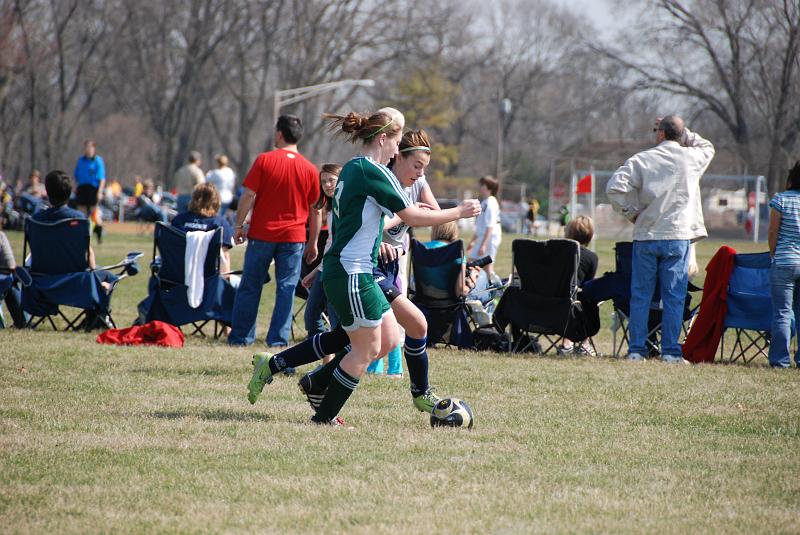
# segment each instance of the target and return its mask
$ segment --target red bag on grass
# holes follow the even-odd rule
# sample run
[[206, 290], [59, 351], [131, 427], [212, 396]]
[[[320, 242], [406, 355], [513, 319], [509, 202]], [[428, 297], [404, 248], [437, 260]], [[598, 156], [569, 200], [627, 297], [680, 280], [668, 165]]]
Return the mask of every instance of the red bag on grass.
[[184, 344], [184, 336], [180, 329], [170, 324], [159, 321], [152, 321], [143, 325], [120, 329], [110, 329], [98, 335], [97, 339], [97, 343], [103, 344], [126, 345], [155, 345], [169, 347], [182, 347]]

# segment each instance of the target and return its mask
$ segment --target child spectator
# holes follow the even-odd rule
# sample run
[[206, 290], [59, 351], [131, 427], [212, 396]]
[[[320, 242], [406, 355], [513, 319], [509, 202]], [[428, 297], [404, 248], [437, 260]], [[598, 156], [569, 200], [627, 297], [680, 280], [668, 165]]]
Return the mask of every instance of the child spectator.
[[[594, 279], [598, 265], [598, 258], [596, 254], [587, 248], [593, 237], [594, 229], [592, 220], [589, 216], [580, 215], [569, 221], [565, 228], [565, 238], [577, 241], [580, 245], [580, 260], [578, 268], [578, 285], [580, 286], [585, 282]], [[590, 343], [586, 340], [576, 345], [569, 340], [565, 338], [560, 348], [558, 348], [558, 353], [563, 355], [568, 353], [583, 354], [589, 354], [594, 356], [595, 352]]]
[[468, 246], [468, 256], [470, 260], [476, 260], [489, 255], [494, 261], [483, 267], [490, 281], [493, 281], [494, 275], [493, 265], [502, 237], [500, 222], [500, 207], [496, 197], [499, 189], [499, 181], [489, 175], [479, 178], [479, 196], [481, 200], [481, 214], [476, 218], [475, 227], [475, 233]]

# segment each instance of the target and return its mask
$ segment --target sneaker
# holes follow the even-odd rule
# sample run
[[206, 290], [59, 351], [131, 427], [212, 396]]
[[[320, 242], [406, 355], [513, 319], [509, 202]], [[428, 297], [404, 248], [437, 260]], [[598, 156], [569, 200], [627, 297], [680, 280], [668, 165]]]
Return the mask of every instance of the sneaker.
[[644, 362], [646, 358], [642, 355], [638, 353], [628, 353], [627, 357], [625, 358], [629, 361], [636, 362]]
[[434, 393], [430, 388], [424, 393], [413, 397], [413, 405], [421, 412], [432, 413], [435, 405], [442, 399]]
[[575, 344], [573, 347], [573, 354], [581, 356], [590, 356], [594, 357], [598, 355], [592, 345], [588, 342], [584, 342], [580, 344]]
[[572, 352], [577, 349], [578, 346], [576, 345], [568, 347], [562, 344], [557, 349], [557, 355], [562, 356], [570, 355], [574, 353]]
[[265, 385], [271, 383], [273, 379], [272, 373], [268, 365], [271, 354], [267, 352], [262, 352], [254, 354], [252, 363], [254, 367], [252, 376], [248, 385], [248, 399], [251, 404], [255, 403], [262, 391]]
[[309, 404], [315, 412], [319, 407], [326, 392], [327, 388], [315, 387], [312, 380], [313, 373], [308, 373], [302, 377], [298, 382], [298, 386], [303, 394], [304, 394]]
[[312, 418], [311, 422], [316, 425], [326, 425], [328, 426], [337, 427], [348, 430], [354, 430], [355, 427], [346, 423], [344, 419], [339, 416], [337, 416], [331, 420], [327, 421], [317, 421]]
[[661, 360], [665, 363], [674, 364], [687, 364], [688, 362], [681, 356], [663, 355]]

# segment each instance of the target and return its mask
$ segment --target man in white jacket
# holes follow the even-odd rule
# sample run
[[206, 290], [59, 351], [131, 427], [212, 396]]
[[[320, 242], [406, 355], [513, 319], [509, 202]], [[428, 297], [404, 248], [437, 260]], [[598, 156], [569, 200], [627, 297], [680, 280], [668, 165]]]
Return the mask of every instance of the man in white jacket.
[[658, 279], [663, 307], [661, 349], [663, 362], [684, 363], [678, 338], [680, 334], [688, 282], [688, 264], [690, 244], [707, 236], [703, 218], [699, 182], [715, 153], [713, 145], [695, 133], [689, 131], [680, 116], [670, 115], [656, 121], [656, 146], [632, 156], [614, 173], [606, 188], [607, 195], [615, 210], [634, 223], [632, 272], [629, 331], [630, 335], [628, 360], [642, 360], [647, 351], [645, 345], [650, 305]]

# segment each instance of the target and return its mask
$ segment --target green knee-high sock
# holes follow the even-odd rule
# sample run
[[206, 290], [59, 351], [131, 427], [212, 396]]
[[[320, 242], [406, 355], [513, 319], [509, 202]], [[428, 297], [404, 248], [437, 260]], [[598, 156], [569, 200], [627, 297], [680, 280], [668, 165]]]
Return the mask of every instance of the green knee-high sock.
[[336, 353], [335, 357], [329, 362], [311, 374], [312, 382], [315, 386], [315, 388], [327, 388], [331, 381], [334, 372], [337, 368], [346, 354], [351, 350], [349, 344], [346, 348]]
[[313, 421], [321, 423], [329, 422], [336, 417], [351, 395], [358, 385], [360, 379], [354, 378], [342, 370], [340, 366], [334, 370], [333, 375], [325, 395], [316, 413], [312, 418]]

